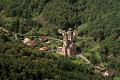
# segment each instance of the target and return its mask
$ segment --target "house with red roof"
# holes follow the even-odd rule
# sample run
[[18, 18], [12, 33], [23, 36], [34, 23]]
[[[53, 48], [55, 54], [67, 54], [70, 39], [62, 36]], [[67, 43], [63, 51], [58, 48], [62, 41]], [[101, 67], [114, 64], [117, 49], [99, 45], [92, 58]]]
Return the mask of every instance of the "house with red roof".
[[115, 71], [111, 69], [110, 70], [106, 70], [104, 74], [102, 75], [105, 76], [110, 76], [111, 77], [115, 75]]
[[49, 40], [45, 37], [44, 37], [39, 41], [41, 42], [45, 42]]
[[40, 50], [43, 51], [47, 50], [47, 47], [45, 46], [43, 47], [41, 47]]

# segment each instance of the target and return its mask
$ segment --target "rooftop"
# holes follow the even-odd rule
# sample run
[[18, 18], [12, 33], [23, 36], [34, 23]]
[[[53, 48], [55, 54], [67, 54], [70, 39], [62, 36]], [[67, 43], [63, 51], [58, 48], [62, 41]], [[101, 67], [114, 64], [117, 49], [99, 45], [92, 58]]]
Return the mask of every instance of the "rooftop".
[[39, 49], [43, 51], [47, 50], [47, 47], [46, 46], [42, 47]]

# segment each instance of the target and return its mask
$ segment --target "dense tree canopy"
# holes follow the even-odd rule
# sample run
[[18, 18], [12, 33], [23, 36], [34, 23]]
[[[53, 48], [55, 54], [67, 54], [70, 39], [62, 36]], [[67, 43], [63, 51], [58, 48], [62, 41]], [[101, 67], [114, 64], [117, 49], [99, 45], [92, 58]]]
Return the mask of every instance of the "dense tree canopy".
[[[72, 62], [71, 61], [69, 58], [63, 57], [58, 58], [56, 57], [52, 54], [48, 53], [48, 54], [42, 52], [36, 53], [38, 52], [35, 52], [34, 48], [31, 48], [24, 45], [20, 43], [15, 43], [11, 41], [9, 41], [5, 43], [6, 39], [2, 38], [0, 38], [0, 72], [0, 78], [1, 80], [6, 79], [36, 79], [40, 80], [43, 79], [55, 79], [59, 80], [63, 79], [68, 80], [72, 79], [83, 80], [87, 80], [88, 78], [92, 80], [96, 79], [96, 76], [98, 80], [105, 79], [100, 74], [99, 76], [92, 71], [94, 69], [90, 66], [92, 65], [82, 64], [76, 64]], [[5, 34], [4, 36], [6, 37]]]
[[[70, 27], [79, 29], [79, 31], [80, 31], [78, 36], [88, 36], [93, 38], [94, 42], [98, 42], [100, 46], [100, 47], [99, 51], [102, 58], [102, 62], [107, 62], [108, 60], [108, 66], [109, 64], [110, 68], [115, 69], [118, 75], [120, 74], [119, 62], [120, 50], [120, 1], [118, 0], [0, 0], [0, 27], [2, 27], [10, 31], [18, 34], [35, 35], [39, 35], [58, 36], [59, 35], [57, 31], [59, 29], [65, 29]], [[86, 79], [95, 80], [97, 77], [97, 80], [105, 79], [104, 78], [91, 72], [92, 68], [88, 68], [87, 66], [91, 67], [90, 66], [85, 64], [76, 65], [66, 58], [63, 57], [59, 59], [52, 55], [46, 56], [45, 52], [40, 52], [40, 55], [37, 55], [33, 48], [29, 48], [26, 46], [16, 41], [16, 42], [8, 38], [12, 34], [6, 35], [5, 36], [3, 31], [0, 35], [0, 79], [27, 79], [25, 78], [34, 79], [58, 79], [58, 80], [63, 79], [68, 80], [72, 79], [83, 80], [88, 80]], [[81, 44], [78, 49], [81, 51], [82, 50], [86, 47], [90, 46], [89, 42], [83, 42], [81, 40]], [[90, 58], [93, 64], [99, 63], [99, 60], [95, 59], [93, 53]], [[38, 62], [34, 62], [37, 58]]]

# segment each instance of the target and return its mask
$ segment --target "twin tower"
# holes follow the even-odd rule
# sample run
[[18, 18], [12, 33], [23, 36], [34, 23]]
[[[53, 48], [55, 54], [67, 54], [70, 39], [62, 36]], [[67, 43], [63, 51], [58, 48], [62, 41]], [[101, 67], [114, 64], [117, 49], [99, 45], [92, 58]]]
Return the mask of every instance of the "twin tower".
[[76, 54], [76, 47], [73, 41], [74, 41], [75, 37], [74, 39], [75, 36], [74, 33], [70, 28], [69, 31], [66, 32], [65, 30], [62, 34], [63, 34], [63, 41], [62, 54], [65, 56], [71, 56]]

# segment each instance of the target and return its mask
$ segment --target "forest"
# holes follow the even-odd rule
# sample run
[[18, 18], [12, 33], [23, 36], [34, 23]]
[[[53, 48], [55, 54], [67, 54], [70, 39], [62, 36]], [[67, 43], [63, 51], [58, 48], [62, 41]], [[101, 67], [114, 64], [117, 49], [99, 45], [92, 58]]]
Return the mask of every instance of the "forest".
[[[67, 29], [71, 27], [73, 29], [77, 29], [79, 32], [78, 37], [89, 37], [94, 39], [92, 41], [88, 40], [78, 40], [78, 49], [82, 52], [80, 53], [85, 53], [86, 56], [92, 63], [99, 64], [101, 63], [107, 65], [107, 69], [111, 69], [115, 70], [116, 74], [116, 76], [112, 77], [103, 77], [102, 75], [96, 74], [93, 70], [92, 66], [84, 63], [78, 64], [73, 63], [71, 60], [75, 58], [75, 56], [69, 57], [59, 56], [59, 57], [54, 55], [54, 54], [55, 53], [51, 54], [48, 52], [37, 51], [35, 47], [32, 47], [24, 45], [21, 41], [17, 40], [15, 40], [12, 34], [13, 33], [6, 33], [1, 30], [0, 31], [0, 78], [1, 80], [8, 79], [12, 80], [16, 79], [19, 80], [24, 79], [24, 80], [28, 79], [33, 80], [33, 79], [38, 80], [36, 79], [42, 80], [46, 79], [61, 80], [74, 80], [72, 79], [79, 80], [104, 80], [108, 79], [115, 80], [119, 80], [120, 78], [120, 21], [120, 1], [118, 0], [0, 0], [0, 27], [4, 28], [11, 32], [13, 32], [19, 36], [19, 37], [34, 36], [40, 36], [42, 35], [47, 36], [51, 36], [57, 38], [61, 38], [61, 36], [58, 32], [58, 29]], [[95, 55], [99, 55], [99, 60]], [[92, 47], [97, 47], [95, 46], [99, 47], [97, 49]], [[91, 57], [95, 57], [94, 59], [93, 61]]]

